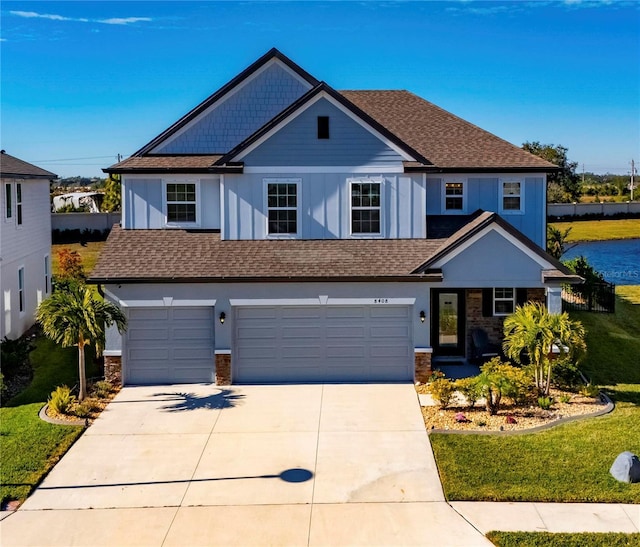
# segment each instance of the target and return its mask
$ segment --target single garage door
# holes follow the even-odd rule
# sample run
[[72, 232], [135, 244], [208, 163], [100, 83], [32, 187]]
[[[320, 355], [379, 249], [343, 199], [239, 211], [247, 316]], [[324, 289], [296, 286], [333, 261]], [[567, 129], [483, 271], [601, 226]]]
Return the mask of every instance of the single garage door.
[[232, 368], [232, 381], [241, 383], [300, 382], [406, 381], [413, 379], [414, 355], [412, 336], [411, 308], [407, 306], [380, 305], [376, 306], [308, 306], [240, 307], [235, 309], [235, 335]]
[[212, 307], [164, 307], [160, 308], [128, 308], [128, 327], [126, 337], [126, 346], [125, 383], [132, 384], [187, 383], [212, 382], [214, 378], [214, 311]]

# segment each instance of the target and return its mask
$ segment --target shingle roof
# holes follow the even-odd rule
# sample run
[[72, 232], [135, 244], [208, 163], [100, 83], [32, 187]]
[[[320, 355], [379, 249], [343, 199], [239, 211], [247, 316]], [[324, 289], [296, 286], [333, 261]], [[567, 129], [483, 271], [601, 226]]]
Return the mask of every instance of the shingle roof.
[[147, 156], [132, 156], [112, 166], [105, 171], [114, 173], [129, 172], [152, 173], [172, 172], [179, 171], [184, 172], [207, 173], [211, 172], [213, 166], [216, 161], [221, 158], [221, 155], [151, 155]]
[[221, 240], [219, 233], [179, 230], [124, 230], [115, 225], [90, 277], [93, 283], [103, 283], [125, 281], [241, 281], [305, 279], [390, 278], [407, 277], [439, 248], [443, 240], [411, 239], [389, 240], [380, 239], [350, 240]]
[[378, 91], [349, 91], [340, 91], [345, 97], [432, 162], [437, 167], [445, 169], [494, 169], [525, 168], [555, 170], [556, 166], [454, 115], [410, 92], [402, 90]]
[[6, 153], [4, 150], [0, 154], [0, 176], [4, 177], [37, 178], [41, 178], [52, 179], [57, 178], [57, 175], [27, 162], [19, 159]]

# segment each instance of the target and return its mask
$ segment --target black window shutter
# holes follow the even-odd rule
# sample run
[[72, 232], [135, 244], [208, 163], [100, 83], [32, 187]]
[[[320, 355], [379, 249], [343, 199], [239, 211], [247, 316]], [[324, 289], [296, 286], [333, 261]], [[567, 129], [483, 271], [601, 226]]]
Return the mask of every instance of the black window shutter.
[[482, 317], [489, 317], [493, 316], [493, 288], [486, 288], [482, 290]]
[[516, 291], [516, 304], [521, 306], [525, 304], [527, 301], [527, 289], [525, 288], [517, 288]]

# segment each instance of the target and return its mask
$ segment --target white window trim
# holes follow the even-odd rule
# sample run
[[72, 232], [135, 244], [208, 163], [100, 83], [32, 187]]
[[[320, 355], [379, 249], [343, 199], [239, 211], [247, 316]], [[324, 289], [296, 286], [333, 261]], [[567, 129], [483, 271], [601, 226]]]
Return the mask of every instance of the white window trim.
[[[19, 315], [22, 316], [26, 313], [26, 304], [25, 273], [25, 269], [24, 265], [19, 266], [17, 271], [18, 277], [18, 305]], [[21, 301], [22, 303], [22, 310], [21, 307]], [[19, 273], [22, 272], [22, 275]]]
[[[4, 206], [3, 217], [5, 222], [14, 222], [15, 214], [14, 199], [15, 191], [14, 187], [14, 183], [10, 182], [6, 182], [2, 190], [3, 192]], [[7, 200], [7, 186], [10, 190], [9, 200]], [[11, 213], [10, 217], [7, 215], [8, 207], [10, 207]]]
[[[183, 228], [197, 228], [201, 226], [201, 204], [200, 179], [163, 179], [162, 192], [162, 197], [164, 221], [164, 227]], [[196, 222], [168, 222], [167, 184], [195, 184], [196, 200]]]
[[[301, 239], [301, 198], [302, 178], [296, 178], [276, 177], [278, 178], [263, 178], [264, 215], [265, 219], [265, 237], [269, 239]], [[296, 184], [296, 233], [269, 234], [269, 217], [268, 194], [268, 184]]]
[[[467, 191], [468, 183], [467, 179], [446, 179], [442, 179], [441, 191], [442, 201], [442, 214], [448, 215], [465, 214], [467, 209]], [[450, 196], [453, 197], [462, 197], [462, 209], [446, 209], [446, 202], [447, 196], [446, 189], [446, 185], [451, 183], [458, 183], [462, 184], [462, 196]]]
[[[373, 178], [371, 177], [359, 177], [357, 178], [351, 178], [347, 179], [348, 185], [348, 213], [349, 233], [351, 238], [382, 238], [384, 233], [384, 179], [380, 177]], [[352, 202], [352, 185], [360, 183], [368, 184], [373, 183], [379, 184], [380, 191], [379, 218], [380, 219], [379, 223], [380, 231], [367, 233], [353, 232], [353, 226], [352, 213], [353, 209]], [[361, 209], [376, 209], [373, 207], [367, 207], [363, 208], [356, 208], [356, 210]]]
[[51, 263], [49, 254], [44, 254], [44, 274], [45, 274], [44, 278], [45, 282], [44, 292], [45, 296], [50, 294], [51, 280]]
[[[525, 213], [525, 188], [524, 179], [515, 177], [511, 177], [509, 178], [503, 178], [499, 179], [499, 209], [501, 214], [506, 215], [521, 215]], [[504, 186], [508, 183], [520, 183], [520, 209], [504, 209]]]
[[[512, 314], [516, 307], [516, 289], [512, 287], [498, 287], [493, 289], [493, 296], [492, 300], [493, 312], [493, 316], [500, 317], [505, 317]], [[496, 301], [505, 302], [513, 302], [513, 311], [506, 313], [500, 313], [496, 311]], [[496, 289], [512, 289], [512, 298], [496, 298]]]

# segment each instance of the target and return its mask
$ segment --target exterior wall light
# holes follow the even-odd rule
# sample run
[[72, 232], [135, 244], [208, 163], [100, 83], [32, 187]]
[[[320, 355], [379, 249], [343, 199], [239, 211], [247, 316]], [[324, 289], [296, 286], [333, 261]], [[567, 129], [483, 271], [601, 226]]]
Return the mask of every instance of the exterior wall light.
[[221, 312], [219, 316], [219, 320], [221, 324], [224, 324], [226, 316], [225, 312]]
[[419, 315], [420, 319], [421, 322], [424, 323], [426, 318], [426, 315], [424, 311], [421, 311]]

